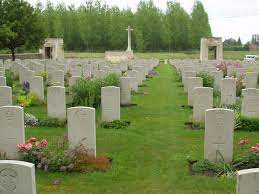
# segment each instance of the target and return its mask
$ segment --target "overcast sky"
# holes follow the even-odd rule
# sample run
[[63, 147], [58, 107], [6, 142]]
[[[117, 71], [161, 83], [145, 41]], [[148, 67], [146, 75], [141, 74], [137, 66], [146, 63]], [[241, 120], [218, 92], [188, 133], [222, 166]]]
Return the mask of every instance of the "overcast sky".
[[[213, 36], [228, 38], [232, 37], [237, 39], [240, 36], [243, 42], [246, 42], [252, 39], [251, 38], [252, 34], [259, 34], [259, 0], [201, 0], [203, 4], [209, 15]], [[115, 5], [121, 8], [125, 8], [130, 7], [134, 12], [140, 0], [102, 0], [111, 5]], [[57, 4], [63, 2], [68, 5], [73, 4], [78, 6], [86, 1], [84, 0], [50, 0], [51, 3]], [[186, 11], [191, 12], [193, 4], [195, 0], [178, 0], [185, 9]], [[165, 11], [167, 0], [154, 0], [156, 6], [158, 6]], [[47, 0], [27, 0], [34, 5], [37, 1], [41, 1], [45, 5]]]

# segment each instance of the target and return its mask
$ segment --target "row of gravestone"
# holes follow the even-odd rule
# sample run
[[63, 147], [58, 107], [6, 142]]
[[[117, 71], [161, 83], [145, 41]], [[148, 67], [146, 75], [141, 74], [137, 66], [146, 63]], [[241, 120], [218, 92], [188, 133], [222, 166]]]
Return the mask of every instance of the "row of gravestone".
[[[186, 92], [188, 92], [188, 105], [194, 107], [193, 115], [194, 121], [199, 122], [204, 121], [204, 111], [213, 107], [213, 88], [203, 87], [203, 82], [202, 78], [196, 77], [196, 71], [186, 71], [182, 70], [178, 72], [180, 72], [182, 76], [182, 82], [184, 86]], [[255, 117], [259, 118], [259, 92], [256, 88], [257, 84], [257, 72], [249, 72], [245, 74], [245, 84], [247, 89], [242, 90], [243, 97], [242, 102], [242, 115], [248, 117]], [[221, 105], [234, 105], [236, 102], [236, 87], [237, 82], [235, 78], [223, 78], [223, 73], [220, 71], [213, 71], [208, 73], [210, 73], [214, 75], [215, 80], [214, 85], [214, 89], [221, 92]]]
[[[0, 160], [0, 193], [7, 194], [36, 194], [36, 185], [35, 172], [35, 168], [34, 164], [29, 163], [25, 162], [9, 160]], [[237, 176], [237, 181], [236, 194], [257, 194], [259, 191], [259, 184], [258, 186], [259, 179], [259, 169], [251, 169], [245, 170], [238, 171]]]
[[[192, 94], [191, 98], [188, 93], [188, 100], [193, 106], [193, 117], [194, 121], [205, 121], [204, 151], [204, 158], [214, 163], [222, 161], [227, 162], [232, 162], [233, 158], [233, 146], [234, 124], [234, 112], [233, 110], [217, 108], [213, 109], [213, 88], [199, 87], [194, 88], [190, 89], [191, 85], [200, 84], [198, 85], [202, 86], [202, 78], [191, 77], [188, 81], [188, 92]], [[258, 169], [251, 169], [247, 170], [239, 171], [238, 173], [237, 194], [244, 193], [248, 193], [255, 194], [259, 191], [258, 182], [259, 180]], [[255, 89], [247, 89], [250, 90], [257, 90]]]
[[[54, 61], [48, 61], [48, 64], [44, 65], [37, 63], [39, 62], [32, 62], [27, 60], [25, 61], [14, 62], [8, 65], [10, 69], [19, 79], [21, 84], [25, 82], [30, 82], [30, 92], [36, 94], [40, 100], [44, 100], [44, 84], [43, 77], [36, 75], [42, 73], [46, 68], [47, 75], [47, 79], [54, 85], [60, 86], [64, 86], [64, 77], [65, 72], [59, 69], [62, 64], [58, 64]], [[143, 80], [145, 80], [146, 76], [154, 67], [158, 65], [159, 61], [156, 59], [151, 60], [134, 60], [129, 63], [130, 64], [113, 65], [113, 70], [117, 70], [117, 74], [121, 76], [121, 69], [126, 70], [127, 77], [131, 77], [130, 84], [132, 89], [137, 92], [138, 88], [138, 85], [141, 85]], [[89, 70], [89, 76], [91, 77], [94, 73], [95, 69], [100, 72], [105, 72], [101, 75], [106, 75], [115, 72], [110, 68], [109, 70], [108, 66], [97, 65], [85, 64]], [[71, 86], [75, 84], [77, 80], [83, 77], [81, 73], [80, 76], [72, 76], [69, 80], [69, 85]], [[0, 76], [0, 86], [6, 86], [6, 78]], [[106, 71], [97, 69], [100, 68], [106, 67]], [[47, 67], [50, 63], [53, 69]], [[2, 105], [9, 105], [10, 103], [6, 104], [2, 103]], [[8, 91], [6, 95], [10, 96]], [[36, 69], [40, 69], [40, 71], [36, 71]], [[36, 67], [40, 66], [40, 68]], [[76, 66], [80, 68], [82, 67]], [[5, 90], [11, 90], [10, 89]]]
[[[80, 143], [86, 148], [87, 148], [89, 153], [96, 155], [96, 137], [95, 114], [95, 109], [88, 107], [73, 107], [68, 109], [67, 117], [68, 123], [68, 136], [70, 149], [72, 149]], [[14, 193], [25, 194], [36, 193], [35, 178], [35, 168], [33, 164], [17, 161], [0, 161], [0, 193]], [[23, 108], [12, 106], [2, 106], [0, 109], [0, 119], [1, 123], [0, 130], [1, 134], [0, 143], [0, 153], [6, 153], [7, 158], [17, 158], [17, 152], [16, 145], [25, 142], [24, 123], [24, 115]], [[120, 77], [120, 87], [108, 86], [101, 89], [102, 120], [107, 121], [117, 120], [120, 119], [120, 103], [130, 103], [131, 79], [130, 77]], [[48, 87], [48, 114], [54, 117], [62, 117], [66, 115], [65, 111], [65, 88], [60, 86]], [[2, 86], [0, 89], [0, 100], [3, 104], [1, 105], [11, 104], [12, 98], [12, 91], [10, 87]], [[8, 96], [1, 99], [2, 94], [8, 94]], [[158, 65], [158, 63], [152, 67]]]

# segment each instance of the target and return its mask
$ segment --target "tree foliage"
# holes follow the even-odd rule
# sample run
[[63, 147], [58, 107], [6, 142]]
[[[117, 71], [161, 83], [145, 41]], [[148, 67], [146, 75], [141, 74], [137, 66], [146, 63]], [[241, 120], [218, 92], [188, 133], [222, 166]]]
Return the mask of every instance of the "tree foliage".
[[[192, 13], [188, 14], [179, 3], [169, 1], [165, 11], [160, 10], [154, 3], [153, 0], [143, 0], [139, 3], [136, 11], [134, 12], [130, 9], [120, 9], [116, 6], [110, 7], [106, 4], [98, 0], [88, 0], [79, 7], [72, 6], [67, 6], [63, 3], [59, 4], [55, 6], [50, 2], [44, 7], [39, 3], [34, 10], [26, 3], [21, 0], [0, 0], [6, 3], [14, 10], [10, 12], [11, 18], [7, 13], [1, 21], [1, 34], [8, 43], [9, 49], [11, 46], [9, 39], [16, 43], [16, 47], [23, 45], [25, 41], [33, 43], [37, 46], [40, 39], [42, 41], [43, 34], [40, 30], [40, 26], [44, 25], [44, 27], [47, 31], [48, 37], [53, 38], [64, 38], [65, 50], [74, 51], [95, 51], [118, 50], [125, 50], [127, 46], [127, 33], [126, 28], [130, 25], [134, 30], [132, 34], [132, 46], [135, 51], [156, 51], [181, 50], [198, 49], [200, 45], [200, 38], [203, 37], [211, 36], [211, 30], [208, 20], [208, 16], [201, 2], [199, 1], [195, 2]], [[18, 26], [22, 26], [23, 31], [16, 32], [13, 28], [14, 23], [10, 21], [13, 16], [19, 23]], [[19, 2], [25, 4], [28, 10], [18, 13], [19, 7]], [[30, 41], [31, 37], [38, 38], [38, 40]], [[33, 36], [37, 34], [32, 32], [32, 30], [37, 31], [38, 36]], [[40, 19], [43, 18], [43, 25]], [[5, 8], [7, 11], [11, 8]], [[6, 47], [7, 45], [4, 41]]]
[[15, 60], [15, 49], [19, 47], [23, 46], [27, 48], [38, 48], [42, 44], [46, 34], [44, 26], [44, 21], [42, 18], [42, 14], [40, 9], [35, 9], [28, 3], [22, 0], [0, 0], [0, 14], [1, 12], [0, 21], [0, 43], [1, 47], [7, 48], [11, 50], [12, 54], [13, 60]]
[[200, 45], [200, 38], [203, 37], [211, 36], [211, 30], [208, 20], [208, 16], [200, 0], [195, 3], [192, 14], [188, 14], [179, 3], [168, 2], [167, 10], [164, 12], [154, 5], [153, 0], [143, 1], [139, 2], [136, 12], [133, 12], [129, 9], [120, 9], [116, 6], [110, 7], [106, 4], [102, 3], [98, 0], [87, 0], [86, 3], [77, 8], [73, 6], [66, 6], [62, 4], [55, 6], [49, 2], [46, 7], [42, 12], [47, 25], [49, 37], [58, 37], [64, 39], [65, 49], [73, 51], [94, 51], [117, 50], [122, 50], [126, 49], [127, 43], [127, 34], [126, 29], [129, 24], [134, 30], [132, 34], [132, 46], [135, 51], [151, 51], [174, 50], [198, 49]]
[[198, 0], [196, 1], [195, 1], [191, 15], [191, 32], [192, 38], [191, 36], [192, 44], [193, 48], [199, 48], [200, 44], [200, 39], [203, 37], [209, 37], [212, 35], [211, 30], [210, 23], [209, 25], [208, 15], [205, 10], [202, 3]]

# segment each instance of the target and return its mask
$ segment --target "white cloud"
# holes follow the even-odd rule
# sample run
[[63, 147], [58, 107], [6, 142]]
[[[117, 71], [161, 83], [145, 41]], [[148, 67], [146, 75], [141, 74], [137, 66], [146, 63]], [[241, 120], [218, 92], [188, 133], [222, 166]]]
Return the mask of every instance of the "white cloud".
[[[242, 41], [246, 42], [251, 39], [252, 34], [259, 33], [259, 27], [258, 23], [259, 19], [259, 0], [251, 0], [247, 1], [243, 0], [201, 0], [205, 8], [209, 15], [211, 27], [212, 27], [213, 35], [225, 38], [229, 38], [231, 37], [236, 38], [241, 37]], [[102, 0], [110, 5], [117, 6], [121, 8], [125, 8], [129, 7], [135, 10], [140, 0]], [[52, 3], [57, 4], [63, 2], [68, 5], [73, 4], [78, 6], [86, 1], [84, 0], [50, 0]], [[193, 4], [195, 0], [178, 0], [185, 9], [190, 13], [192, 9]], [[160, 7], [161, 9], [165, 9], [167, 0], [154, 0], [155, 5]], [[35, 4], [38, 0], [26, 0], [33, 4]], [[44, 4], [46, 3], [46, 0], [39, 0]]]

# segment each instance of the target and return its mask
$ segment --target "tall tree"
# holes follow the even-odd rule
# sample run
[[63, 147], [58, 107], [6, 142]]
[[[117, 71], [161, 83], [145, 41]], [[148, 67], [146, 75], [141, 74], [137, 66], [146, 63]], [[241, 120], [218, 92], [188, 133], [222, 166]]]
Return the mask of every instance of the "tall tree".
[[211, 29], [209, 22], [208, 15], [204, 8], [203, 4], [198, 0], [194, 3], [194, 4], [191, 15], [191, 24], [192, 40], [192, 44], [193, 48], [198, 49], [200, 45], [200, 41], [202, 37], [207, 37], [212, 36]]
[[134, 28], [137, 29], [137, 39], [136, 46], [137, 48], [141, 48], [145, 50], [155, 51], [162, 47], [162, 41], [161, 32], [163, 29], [162, 19], [162, 15], [159, 9], [155, 6], [153, 0], [148, 0], [150, 1], [140, 1], [137, 11], [135, 15], [135, 24]]
[[28, 47], [35, 48], [39, 47], [43, 42], [46, 34], [45, 31], [44, 23], [40, 15], [38, 10], [34, 10], [34, 8], [28, 3], [22, 0], [0, 0], [0, 11], [1, 15], [0, 20], [0, 41], [1, 45], [5, 48], [9, 48], [12, 53], [12, 60], [15, 60], [15, 50], [19, 47], [27, 45]]
[[189, 49], [190, 47], [190, 17], [188, 14], [181, 6], [178, 2], [168, 2], [168, 6], [166, 16], [166, 23], [169, 35], [170, 35], [169, 40], [169, 49], [178, 50], [182, 50]]

